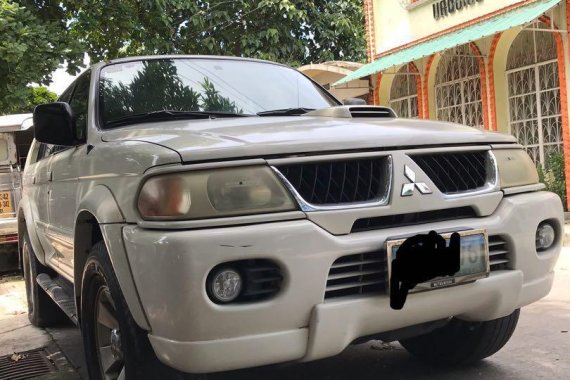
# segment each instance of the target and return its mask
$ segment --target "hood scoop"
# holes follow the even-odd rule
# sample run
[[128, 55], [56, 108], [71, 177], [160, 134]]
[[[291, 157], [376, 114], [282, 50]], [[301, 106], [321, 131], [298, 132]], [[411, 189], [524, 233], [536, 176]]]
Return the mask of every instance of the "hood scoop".
[[336, 107], [331, 107], [312, 111], [305, 114], [303, 116], [323, 117], [340, 118], [396, 118], [397, 116], [392, 108], [376, 106], [338, 106]]

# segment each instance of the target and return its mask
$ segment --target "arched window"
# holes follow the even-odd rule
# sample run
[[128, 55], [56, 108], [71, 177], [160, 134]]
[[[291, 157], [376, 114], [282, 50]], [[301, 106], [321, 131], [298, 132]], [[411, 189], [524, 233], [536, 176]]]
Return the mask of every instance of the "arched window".
[[[507, 60], [507, 73], [509, 104], [509, 121], [511, 132], [526, 149], [535, 162], [544, 164], [550, 153], [562, 151], [562, 127], [560, 93], [556, 44], [553, 34], [549, 32], [522, 30], [511, 45]], [[545, 23], [536, 23], [533, 28], [549, 28]]]
[[441, 58], [436, 73], [436, 108], [438, 120], [449, 121], [480, 128], [484, 127], [481, 84], [479, 61], [468, 45], [463, 45], [446, 52]]
[[411, 64], [405, 64], [396, 74], [391, 87], [390, 96], [390, 107], [393, 108], [399, 117], [408, 118], [418, 118], [419, 113], [418, 108], [418, 99], [417, 78], [419, 74], [415, 74], [416, 71]]

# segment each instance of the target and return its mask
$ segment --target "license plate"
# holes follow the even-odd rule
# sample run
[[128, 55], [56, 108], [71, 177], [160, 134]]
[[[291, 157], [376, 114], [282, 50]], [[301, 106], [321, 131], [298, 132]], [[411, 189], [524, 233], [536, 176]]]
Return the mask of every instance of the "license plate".
[[[409, 292], [409, 293], [431, 290], [465, 283], [488, 277], [490, 269], [489, 262], [488, 238], [486, 230], [470, 230], [459, 232], [460, 236], [460, 270], [453, 276], [438, 277], [430, 281], [419, 284]], [[399, 247], [403, 244], [406, 239], [400, 239], [398, 240], [389, 240], [387, 243], [388, 267], [389, 281], [391, 276], [391, 263], [395, 258]], [[446, 241], [448, 245], [452, 233], [440, 234]]]
[[12, 217], [14, 212], [11, 199], [11, 192], [5, 192], [7, 191], [3, 192], [0, 192], [0, 218], [5, 217]]

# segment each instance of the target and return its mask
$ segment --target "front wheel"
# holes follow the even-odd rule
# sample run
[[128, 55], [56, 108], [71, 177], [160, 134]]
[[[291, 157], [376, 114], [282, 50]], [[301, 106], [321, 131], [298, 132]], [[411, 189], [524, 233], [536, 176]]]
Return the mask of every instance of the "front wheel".
[[441, 365], [456, 365], [472, 363], [481, 360], [498, 352], [510, 339], [516, 327], [521, 309], [517, 309], [511, 314], [505, 317], [485, 322], [469, 322], [454, 318], [446, 325], [427, 334], [402, 340], [400, 342], [404, 348], [414, 356], [430, 364]]
[[180, 373], [168, 367], [160, 362], [153, 351], [146, 333], [135, 323], [124, 298], [111, 264], [104, 242], [100, 242], [94, 245], [87, 260], [83, 274], [82, 285], [81, 310], [81, 328], [89, 378], [93, 380], [137, 379], [196, 379], [188, 375]]

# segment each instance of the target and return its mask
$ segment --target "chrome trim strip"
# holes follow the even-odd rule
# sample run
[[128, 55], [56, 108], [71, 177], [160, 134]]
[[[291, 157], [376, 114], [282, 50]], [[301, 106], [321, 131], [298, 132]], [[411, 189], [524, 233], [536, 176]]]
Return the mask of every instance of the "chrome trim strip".
[[[387, 168], [388, 176], [386, 189], [382, 198], [372, 200], [372, 201], [353, 203], [349, 203], [337, 205], [317, 205], [307, 202], [298, 192], [295, 188], [279, 170], [276, 166], [271, 165], [272, 170], [274, 171], [293, 195], [302, 211], [306, 212], [317, 211], [337, 210], [361, 208], [384, 206], [389, 203], [393, 180], [393, 172], [392, 155], [382, 155], [381, 157], [387, 157]], [[308, 163], [313, 163], [316, 161], [305, 160], [301, 162]]]

